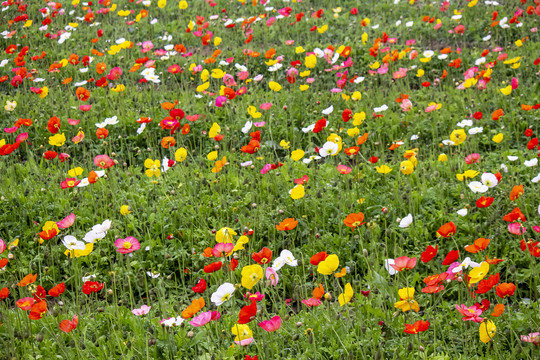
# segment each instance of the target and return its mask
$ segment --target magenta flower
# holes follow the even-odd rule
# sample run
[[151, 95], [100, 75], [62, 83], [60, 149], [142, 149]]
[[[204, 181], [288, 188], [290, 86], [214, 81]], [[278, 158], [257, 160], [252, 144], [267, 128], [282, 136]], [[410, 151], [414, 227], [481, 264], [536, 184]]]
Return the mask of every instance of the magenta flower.
[[26, 141], [28, 138], [28, 132], [24, 132], [24, 133], [19, 134], [16, 139], [16, 142], [19, 143]]
[[525, 342], [533, 343], [538, 346], [539, 344], [540, 346], [540, 332], [534, 332], [536, 333], [531, 333], [528, 335], [521, 335], [521, 340]]
[[215, 101], [215, 106], [218, 107], [222, 107], [226, 104], [228, 99], [227, 98], [226, 96], [218, 96]]
[[526, 228], [524, 227], [519, 223], [515, 222], [516, 223], [512, 223], [508, 224], [508, 229], [511, 234], [517, 235], [521, 235], [525, 233], [526, 232]]
[[259, 326], [268, 332], [272, 332], [277, 331], [281, 327], [282, 321], [280, 316], [276, 316], [272, 318], [273, 319], [263, 321], [259, 323]]
[[268, 267], [267, 269], [266, 267], [265, 275], [268, 281], [269, 279], [270, 281], [271, 286], [276, 286], [278, 282], [279, 278], [278, 274], [272, 267]]
[[112, 167], [114, 165], [114, 161], [107, 155], [97, 155], [94, 159], [94, 164], [99, 167], [105, 169]]
[[461, 306], [455, 305], [457, 310], [464, 316], [462, 320], [467, 321], [473, 321], [481, 324], [484, 319], [480, 317], [483, 311], [475, 306], [468, 307], [463, 304]]
[[203, 326], [210, 322], [212, 319], [212, 313], [211, 311], [207, 311], [200, 314], [194, 317], [190, 322], [191, 326], [198, 327]]
[[257, 302], [261, 301], [264, 299], [265, 295], [257, 291], [256, 293], [252, 294], [251, 292], [247, 292], [244, 296], [245, 299], [250, 300], [248, 301], [254, 300]]
[[76, 214], [72, 213], [57, 223], [57, 226], [61, 229], [65, 229], [70, 227], [74, 223], [75, 219], [75, 215]]
[[140, 249], [140, 244], [136, 238], [130, 236], [123, 239], [120, 238], [115, 241], [115, 246], [117, 249], [117, 251], [123, 254], [128, 254], [139, 249]]
[[224, 257], [228, 254], [231, 253], [235, 246], [231, 243], [217, 243], [212, 250], [212, 254], [216, 257]]
[[151, 308], [152, 307], [150, 307], [146, 305], [142, 305], [140, 308], [134, 309], [132, 311], [133, 314], [137, 316], [140, 316], [148, 314]]
[[6, 247], [6, 245], [4, 241], [0, 238], [0, 254], [1, 254], [5, 251]]
[[264, 103], [260, 105], [260, 109], [264, 110], [268, 110], [272, 107], [272, 103]]
[[478, 153], [474, 153], [469, 155], [465, 158], [465, 162], [470, 165], [478, 162], [480, 158], [480, 154]]

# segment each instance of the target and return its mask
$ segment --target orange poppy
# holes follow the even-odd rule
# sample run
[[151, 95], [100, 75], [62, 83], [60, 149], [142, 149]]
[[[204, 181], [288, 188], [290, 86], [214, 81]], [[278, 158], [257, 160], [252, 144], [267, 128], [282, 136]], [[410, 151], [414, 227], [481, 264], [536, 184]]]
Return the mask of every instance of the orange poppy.
[[504, 261], [504, 259], [500, 259], [496, 258], [491, 259], [486, 256], [486, 262], [490, 265], [494, 265]]
[[191, 318], [205, 306], [205, 301], [203, 297], [200, 297], [200, 298], [192, 300], [192, 302], [181, 314], [182, 318], [187, 319]]
[[515, 185], [512, 190], [509, 197], [510, 197], [510, 200], [513, 201], [517, 199], [524, 193], [524, 189], [523, 185]]
[[29, 274], [22, 279], [17, 285], [21, 287], [24, 287], [35, 282], [37, 278], [37, 273], [33, 275], [31, 274]]
[[43, 300], [38, 302], [37, 302], [31, 307], [29, 317], [32, 320], [38, 320], [42, 318], [43, 314], [47, 312], [47, 302]]
[[78, 87], [76, 90], [76, 94], [78, 99], [82, 101], [85, 101], [89, 99], [90, 95], [90, 91], [86, 89], [83, 87]]
[[494, 317], [498, 317], [500, 316], [504, 313], [505, 309], [505, 305], [503, 304], [497, 304], [494, 309], [494, 312], [490, 315]]
[[325, 252], [319, 252], [311, 257], [310, 259], [310, 263], [315, 266], [317, 266], [320, 262], [325, 260], [328, 256], [329, 255]]
[[105, 71], [107, 67], [105, 62], [101, 62], [96, 64], [96, 72], [99, 74], [103, 74]]
[[98, 177], [97, 173], [93, 170], [89, 173], [88, 179], [89, 183], [93, 183], [97, 182]]
[[364, 144], [368, 137], [368, 133], [364, 133], [363, 135], [358, 137], [357, 140], [357, 145], [360, 145]]
[[452, 222], [450, 222], [443, 225], [439, 228], [437, 232], [437, 236], [441, 236], [445, 238], [452, 237], [450, 236], [454, 235], [457, 229], [456, 225]]
[[104, 139], [108, 137], [109, 133], [109, 131], [105, 128], [98, 128], [96, 131], [96, 135], [98, 139]]
[[213, 256], [212, 252], [212, 248], [210, 247], [206, 247], [208, 248], [205, 248], [202, 254], [204, 257], [209, 258]]
[[516, 288], [515, 284], [511, 283], [502, 283], [496, 287], [496, 294], [501, 298], [505, 298], [514, 295]]
[[364, 224], [366, 223], [362, 221], [364, 220], [364, 214], [361, 212], [357, 213], [352, 213], [347, 216], [343, 221], [346, 226], [350, 227], [354, 230], [355, 228]]
[[166, 110], [170, 110], [174, 108], [178, 103], [178, 101], [177, 99], [174, 103], [168, 102], [161, 103], [161, 107]]
[[344, 266], [344, 268], [342, 268], [340, 272], [337, 272], [333, 275], [337, 278], [340, 278], [346, 275], [347, 274], [347, 270]]
[[71, 83], [73, 78], [71, 77], [64, 79], [62, 82], [63, 85], [67, 85], [67, 84]]
[[501, 117], [505, 114], [504, 113], [503, 109], [498, 109], [494, 111], [492, 115], [492, 119], [496, 121]]
[[317, 299], [321, 299], [325, 292], [323, 287], [321, 283], [319, 283], [319, 286], [315, 288], [314, 287], [313, 294], [313, 298]]
[[480, 238], [479, 238], [475, 240], [473, 245], [469, 245], [465, 247], [465, 251], [472, 253], [477, 253], [486, 249], [490, 242], [490, 239]]
[[176, 143], [175, 139], [173, 137], [169, 136], [168, 137], [164, 137], [161, 141], [161, 146], [166, 149], [170, 148], [170, 147], [175, 145]]
[[276, 229], [280, 231], [286, 231], [294, 229], [297, 226], [298, 222], [295, 218], [286, 218], [278, 225], [276, 225]]

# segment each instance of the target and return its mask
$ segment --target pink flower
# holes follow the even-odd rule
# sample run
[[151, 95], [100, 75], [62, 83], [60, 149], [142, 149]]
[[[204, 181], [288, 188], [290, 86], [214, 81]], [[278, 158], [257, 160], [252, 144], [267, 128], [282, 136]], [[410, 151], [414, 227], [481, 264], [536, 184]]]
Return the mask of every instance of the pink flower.
[[465, 26], [463, 25], [459, 25], [454, 28], [454, 32], [457, 34], [463, 34], [465, 31]]
[[142, 47], [141, 52], [144, 53], [151, 51], [154, 47], [152, 41], [145, 41], [142, 43]]
[[320, 299], [312, 298], [306, 300], [307, 299], [302, 300], [302, 303], [307, 306], [309, 307], [318, 306], [322, 303]]
[[222, 107], [226, 104], [228, 99], [227, 98], [226, 96], [218, 96], [215, 101], [215, 106], [218, 107]]
[[279, 278], [278, 274], [272, 267], [268, 267], [267, 269], [266, 267], [265, 275], [268, 281], [269, 279], [270, 281], [271, 286], [276, 286], [278, 282]]
[[61, 153], [58, 155], [58, 159], [59, 158], [61, 162], [63, 162], [69, 158], [70, 156], [69, 154], [65, 153]]
[[67, 120], [70, 125], [75, 126], [79, 124], [80, 120], [76, 119], [74, 119], [68, 118]]
[[268, 110], [272, 107], [272, 103], [264, 103], [260, 105], [260, 109], [263, 110]]
[[210, 322], [212, 319], [212, 313], [211, 311], [207, 311], [200, 314], [193, 318], [190, 322], [191, 326], [198, 327], [203, 326]]
[[256, 127], [263, 127], [265, 125], [265, 121], [260, 121], [262, 122], [255, 122], [252, 124]]
[[540, 332], [534, 332], [536, 333], [531, 333], [528, 335], [521, 335], [521, 340], [525, 342], [533, 343], [538, 346], [539, 344], [540, 346]]
[[395, 79], [397, 79], [405, 77], [407, 74], [408, 69], [406, 68], [400, 68], [398, 71], [394, 72], [393, 77]]
[[349, 174], [352, 170], [351, 168], [341, 164], [337, 166], [337, 170], [342, 174]]
[[417, 262], [417, 258], [410, 258], [406, 256], [402, 256], [395, 259], [394, 260], [394, 264], [391, 264], [391, 267], [397, 271], [407, 270], [411, 270], [415, 267]]
[[482, 313], [483, 311], [475, 306], [467, 307], [463, 304], [461, 306], [455, 305], [456, 309], [464, 316], [462, 320], [467, 321], [473, 321], [479, 323], [481, 323], [484, 319], [480, 317], [479, 317]]
[[254, 339], [253, 337], [250, 338], [238, 341], [234, 341], [236, 344], [244, 346], [248, 345], [252, 343]]
[[526, 228], [524, 227], [519, 223], [515, 222], [516, 223], [512, 223], [508, 224], [508, 229], [511, 234], [517, 235], [521, 235], [525, 233], [526, 232]]
[[142, 305], [140, 308], [134, 309], [132, 311], [133, 314], [137, 316], [140, 316], [148, 314], [151, 308], [152, 307], [150, 307], [146, 305]]
[[111, 69], [110, 73], [106, 76], [108, 80], [112, 80], [111, 81], [119, 79], [122, 74], [122, 69], [119, 67], [115, 67]]
[[28, 139], [28, 132], [24, 132], [24, 133], [19, 134], [16, 139], [16, 143], [20, 143], [23, 142]]
[[79, 108], [81, 111], [85, 111], [86, 112], [91, 110], [92, 106], [93, 105], [80, 105]]
[[290, 45], [289, 46], [294, 44], [295, 40], [287, 40], [285, 41], [286, 45]]
[[519, 82], [517, 78], [513, 77], [511, 82], [512, 90], [514, 90], [518, 88], [519, 84]]
[[411, 110], [412, 108], [412, 102], [408, 99], [404, 99], [400, 105], [402, 111], [407, 112]]
[[57, 222], [57, 226], [61, 229], [65, 229], [70, 227], [74, 222], [76, 217], [74, 213], [71, 213], [71, 214], [67, 216], [63, 219], [61, 221]]
[[75, 178], [66, 178], [65, 180], [60, 183], [62, 189], [71, 188], [75, 187], [76, 186], [80, 183], [80, 180], [78, 180]]
[[474, 153], [469, 155], [465, 158], [465, 162], [470, 165], [478, 162], [480, 158], [480, 154], [478, 153]]
[[115, 241], [115, 246], [117, 249], [117, 251], [123, 254], [127, 254], [137, 250], [140, 249], [140, 244], [136, 238], [130, 236], [123, 239], [120, 238]]
[[265, 330], [265, 331], [269, 332], [278, 331], [281, 326], [282, 321], [280, 316], [276, 316], [272, 318], [273, 319], [263, 321], [259, 323], [259, 326]]
[[244, 296], [245, 299], [250, 300], [248, 301], [254, 300], [257, 302], [261, 301], [264, 299], [265, 295], [257, 291], [256, 293], [252, 294], [251, 292], [247, 292]]
[[4, 241], [0, 238], [0, 254], [1, 254], [5, 251], [6, 247], [6, 245]]
[[19, 128], [18, 126], [13, 126], [15, 127], [8, 128], [4, 128], [4, 131], [7, 133], [12, 133], [16, 132]]
[[230, 253], [234, 249], [234, 245], [231, 243], [217, 243], [212, 250], [212, 254], [216, 257], [223, 257]]
[[94, 159], [94, 164], [99, 167], [105, 169], [112, 167], [114, 165], [114, 161], [107, 155], [97, 155]]

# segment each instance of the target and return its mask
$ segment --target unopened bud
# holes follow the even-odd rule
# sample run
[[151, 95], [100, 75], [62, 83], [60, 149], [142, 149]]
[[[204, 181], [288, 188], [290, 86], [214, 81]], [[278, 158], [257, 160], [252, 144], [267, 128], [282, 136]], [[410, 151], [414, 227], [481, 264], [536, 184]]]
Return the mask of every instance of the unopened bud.
[[189, 331], [187, 334], [188, 339], [189, 338], [193, 338], [195, 335], [193, 331]]

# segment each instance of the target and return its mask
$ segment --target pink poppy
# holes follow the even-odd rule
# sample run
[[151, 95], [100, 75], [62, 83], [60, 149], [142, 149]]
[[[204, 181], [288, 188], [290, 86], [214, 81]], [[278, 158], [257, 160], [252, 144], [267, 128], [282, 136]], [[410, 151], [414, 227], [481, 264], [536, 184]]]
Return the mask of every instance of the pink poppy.
[[256, 127], [263, 127], [265, 125], [265, 121], [260, 121], [262, 122], [255, 122], [252, 124]]
[[79, 108], [81, 111], [85, 111], [86, 112], [91, 110], [92, 106], [93, 105], [88, 105], [89, 104], [85, 105], [80, 105]]
[[272, 107], [272, 103], [264, 103], [260, 105], [260, 109], [263, 110], [268, 110]]
[[5, 251], [6, 247], [6, 245], [4, 241], [0, 238], [0, 254], [1, 254]]
[[117, 249], [117, 251], [123, 254], [127, 254], [137, 250], [140, 249], [140, 244], [136, 238], [130, 236], [123, 239], [120, 238], [115, 241], [115, 246]]
[[234, 249], [234, 245], [231, 243], [217, 243], [212, 250], [212, 255], [216, 257], [223, 257], [230, 253]]
[[99, 167], [105, 169], [109, 168], [113, 166], [114, 166], [114, 161], [107, 155], [97, 155], [94, 159], [94, 164]]
[[65, 153], [61, 153], [58, 155], [58, 159], [59, 158], [61, 162], [65, 162], [70, 156], [69, 154]]
[[24, 297], [26, 298], [19, 299], [16, 303], [16, 304], [21, 310], [25, 311], [30, 310], [32, 306], [35, 302], [35, 299], [31, 297]]
[[257, 291], [256, 293], [252, 294], [251, 292], [247, 292], [243, 297], [249, 301], [254, 300], [257, 302], [262, 301], [265, 297], [265, 295]]
[[200, 314], [194, 317], [190, 322], [191, 326], [198, 327], [203, 326], [210, 322], [212, 319], [212, 313], [211, 311], [207, 311]]
[[259, 323], [259, 326], [268, 332], [273, 332], [278, 330], [281, 326], [282, 321], [280, 316], [276, 316], [268, 320], [266, 320]]
[[342, 174], [349, 174], [352, 170], [351, 168], [341, 164], [337, 166], [337, 170]]
[[481, 323], [484, 319], [480, 317], [483, 311], [475, 306], [467, 307], [463, 304], [461, 306], [455, 305], [456, 309], [464, 316], [462, 320], [467, 321], [475, 321], [473, 322]]
[[226, 104], [228, 99], [227, 98], [226, 96], [218, 96], [215, 101], [215, 106], [218, 107], [222, 107]]
[[526, 228], [524, 227], [519, 223], [515, 222], [516, 223], [512, 223], [508, 224], [508, 229], [511, 234], [517, 235], [521, 235], [525, 233], [526, 232]]
[[28, 139], [28, 133], [26, 132], [19, 134], [16, 139], [16, 142], [19, 143], [23, 142]]
[[394, 260], [394, 264], [391, 264], [391, 267], [397, 271], [407, 270], [411, 270], [415, 267], [417, 262], [417, 258], [410, 258], [406, 256], [402, 256], [395, 259]]
[[140, 308], [134, 309], [132, 311], [133, 314], [137, 316], [140, 316], [148, 314], [151, 308], [152, 307], [150, 307], [146, 305], [142, 305]]
[[271, 164], [265, 164], [261, 170], [260, 173], [264, 175], [265, 174], [269, 171], [271, 170]]
[[309, 307], [318, 306], [321, 304], [321, 300], [319, 299], [313, 298], [309, 298], [311, 299], [303, 299], [302, 302], [305, 305]]
[[454, 32], [457, 34], [463, 34], [465, 31], [465, 26], [463, 25], [459, 25], [454, 28]]
[[15, 127], [8, 128], [4, 128], [4, 131], [7, 133], [12, 133], [16, 132], [19, 128], [18, 126], [13, 126]]
[[533, 343], [538, 346], [539, 344], [540, 346], [540, 332], [536, 332], [534, 333], [529, 333], [529, 335], [521, 335], [521, 340], [525, 342]]
[[269, 279], [270, 281], [271, 286], [276, 286], [278, 282], [279, 278], [279, 276], [275, 269], [271, 268], [273, 267], [268, 267], [267, 269], [266, 267], [265, 275], [268, 281]]
[[76, 119], [74, 119], [68, 118], [67, 120], [70, 125], [75, 126], [79, 124], [80, 120]]
[[109, 74], [106, 76], [108, 80], [112, 80], [111, 81], [119, 79], [122, 74], [122, 69], [119, 67], [115, 67], [111, 69]]
[[182, 72], [182, 68], [179, 65], [175, 64], [170, 66], [169, 66], [167, 70], [170, 73], [177, 74]]
[[412, 102], [408, 99], [404, 99], [400, 105], [402, 111], [407, 112], [411, 110], [412, 108]]
[[465, 158], [465, 162], [470, 165], [478, 162], [480, 158], [480, 154], [478, 153], [474, 153], [469, 155]]
[[67, 216], [63, 219], [61, 221], [57, 222], [57, 226], [61, 229], [65, 229], [68, 228], [73, 225], [74, 222], [76, 217], [74, 213], [71, 213], [71, 214]]

